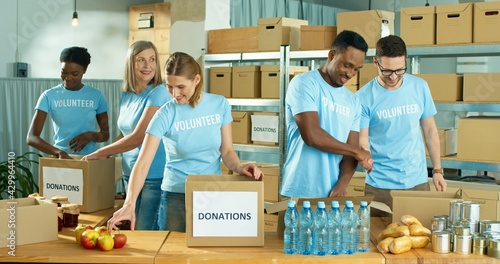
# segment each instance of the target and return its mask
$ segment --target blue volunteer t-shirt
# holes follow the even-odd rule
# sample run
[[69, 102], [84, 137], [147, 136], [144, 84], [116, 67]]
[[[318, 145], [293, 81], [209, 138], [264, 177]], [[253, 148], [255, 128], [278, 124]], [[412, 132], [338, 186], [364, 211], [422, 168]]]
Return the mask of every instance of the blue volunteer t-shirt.
[[437, 113], [428, 85], [423, 79], [409, 74], [404, 74], [402, 86], [394, 91], [383, 88], [375, 78], [356, 93], [362, 104], [361, 128], [368, 128], [370, 149], [374, 163], [371, 173], [367, 174], [366, 183], [377, 188], [390, 189], [407, 189], [423, 183], [427, 182], [427, 167], [420, 123], [421, 119], [433, 116]]
[[82, 133], [91, 131], [93, 132], [97, 131], [97, 120], [96, 115], [103, 113], [108, 111], [108, 106], [103, 92], [95, 88], [85, 85], [80, 90], [74, 91], [67, 89], [61, 84], [48, 90], [44, 91], [38, 100], [35, 109], [48, 113], [51, 117], [54, 130], [54, 146], [70, 154], [81, 155], [87, 155], [97, 150], [96, 142], [91, 141], [78, 153], [72, 151], [69, 146], [69, 141]]
[[222, 96], [203, 92], [201, 101], [193, 109], [190, 105], [184, 104], [177, 104], [176, 100], [171, 100], [158, 110], [150, 123], [146, 132], [156, 137], [163, 139], [167, 157], [167, 162], [164, 177], [161, 188], [164, 191], [180, 193], [185, 193], [185, 183], [187, 175], [206, 174], [221, 174], [220, 162], [221, 156], [220, 149], [222, 142], [221, 130], [222, 126], [232, 123], [231, 109], [227, 100]]
[[[120, 113], [118, 119], [118, 127], [124, 137], [131, 134], [135, 129], [146, 107], [155, 106], [160, 107], [172, 98], [163, 84], [153, 88], [151, 83], [145, 90], [138, 94], [131, 92], [123, 92], [120, 102]], [[165, 167], [166, 159], [165, 149], [162, 142], [160, 145], [156, 153], [148, 173], [147, 179], [155, 179], [162, 178]], [[131, 173], [132, 168], [135, 164], [141, 148], [142, 144], [135, 148], [122, 154], [122, 173], [127, 180]]]
[[304, 112], [313, 111], [318, 113], [321, 128], [338, 140], [345, 143], [351, 131], [359, 132], [359, 127], [361, 107], [359, 102], [352, 93], [345, 87], [334, 88], [324, 81], [318, 70], [303, 73], [293, 78], [289, 85], [286, 97], [287, 153], [287, 157], [284, 167], [281, 194], [290, 197], [327, 197], [332, 188], [337, 184], [340, 172], [339, 165], [344, 156], [318, 150], [305, 144], [293, 116]]

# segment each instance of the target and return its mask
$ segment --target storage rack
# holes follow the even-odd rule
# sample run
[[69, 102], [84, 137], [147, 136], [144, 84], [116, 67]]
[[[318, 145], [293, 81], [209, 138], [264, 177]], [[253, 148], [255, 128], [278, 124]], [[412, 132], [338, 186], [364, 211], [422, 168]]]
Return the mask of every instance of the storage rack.
[[[300, 51], [290, 51], [288, 46], [282, 46], [279, 52], [263, 52], [220, 54], [206, 54], [204, 59], [205, 63], [235, 63], [265, 61], [277, 61], [280, 65], [280, 99], [228, 99], [231, 105], [233, 110], [264, 111], [276, 112], [279, 113], [279, 147], [235, 144], [235, 150], [276, 154], [280, 155], [280, 168], [281, 170], [285, 160], [286, 148], [285, 144], [286, 140], [285, 122], [284, 99], [288, 85], [289, 66], [291, 61], [309, 61], [312, 69], [318, 68], [314, 65], [316, 60], [325, 60], [329, 50]], [[500, 44], [470, 44], [468, 45], [407, 47], [408, 56], [411, 64], [411, 73], [416, 74], [420, 72], [420, 58], [458, 57], [485, 56], [500, 56]], [[446, 102], [435, 102], [438, 111], [445, 112], [500, 112], [500, 102], [488, 103]], [[475, 160], [458, 160], [455, 156], [449, 157], [441, 157], [442, 167], [447, 168], [457, 169], [500, 172], [500, 162], [483, 161]], [[370, 48], [367, 53], [367, 57], [371, 57], [375, 56], [375, 49]], [[426, 162], [431, 166], [429, 157]]]

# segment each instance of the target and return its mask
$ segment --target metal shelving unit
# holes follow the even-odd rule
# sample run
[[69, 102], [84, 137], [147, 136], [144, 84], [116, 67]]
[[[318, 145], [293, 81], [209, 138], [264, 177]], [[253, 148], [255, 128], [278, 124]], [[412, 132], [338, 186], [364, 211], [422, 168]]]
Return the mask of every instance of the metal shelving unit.
[[285, 140], [284, 121], [284, 100], [286, 88], [289, 79], [284, 77], [288, 75], [289, 69], [285, 61], [285, 57], [289, 52], [289, 46], [282, 46], [278, 52], [259, 52], [241, 53], [219, 54], [208, 54], [204, 55], [205, 69], [217, 64], [226, 63], [232, 66], [242, 63], [261, 62], [278, 62], [280, 66], [280, 99], [250, 99], [228, 98], [232, 110], [239, 111], [259, 111], [279, 113], [279, 141], [278, 146], [272, 146], [245, 144], [234, 144], [234, 150], [242, 152], [246, 152], [261, 153], [279, 155], [280, 170], [282, 168], [285, 158], [285, 149], [284, 144]]
[[[440, 45], [416, 47], [407, 47], [408, 55], [411, 60], [412, 73], [419, 73], [421, 58], [456, 57], [496, 56], [500, 56], [500, 44], [470, 44], [466, 45], [438, 46]], [[437, 110], [443, 112], [500, 112], [500, 102], [471, 103], [467, 102], [435, 102]], [[500, 163], [498, 162], [471, 160], [460, 160], [453, 156], [451, 157], [441, 157], [442, 168], [447, 168], [469, 170], [488, 171], [492, 171], [496, 172], [500, 171]], [[427, 160], [428, 166], [432, 166], [429, 157]]]

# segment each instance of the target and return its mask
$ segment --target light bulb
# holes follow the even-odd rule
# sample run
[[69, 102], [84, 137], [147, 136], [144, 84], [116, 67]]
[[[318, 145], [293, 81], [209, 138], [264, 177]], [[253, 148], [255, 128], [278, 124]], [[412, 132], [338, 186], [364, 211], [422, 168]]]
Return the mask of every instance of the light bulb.
[[75, 11], [73, 14], [72, 22], [72, 26], [76, 27], [77, 25], [78, 27], [78, 13]]

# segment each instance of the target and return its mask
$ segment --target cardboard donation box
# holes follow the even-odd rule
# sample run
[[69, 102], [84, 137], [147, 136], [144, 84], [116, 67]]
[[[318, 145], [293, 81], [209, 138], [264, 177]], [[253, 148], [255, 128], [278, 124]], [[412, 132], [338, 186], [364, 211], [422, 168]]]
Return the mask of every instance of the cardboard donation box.
[[321, 26], [305, 25], [301, 25], [300, 28], [300, 50], [327, 50], [331, 49], [332, 44], [337, 34], [337, 26]]
[[265, 145], [278, 145], [279, 127], [279, 122], [278, 113], [268, 112], [270, 113], [262, 112], [254, 112], [251, 118], [251, 139], [254, 144]]
[[58, 224], [57, 205], [52, 203], [40, 201], [34, 198], [20, 198], [11, 200], [0, 200], [0, 248], [7, 247], [13, 247], [21, 245], [58, 240]]
[[246, 144], [247, 144], [251, 143], [250, 137], [251, 121], [250, 117], [252, 113], [248, 112], [232, 111], [232, 116], [233, 120], [232, 127], [232, 131], [233, 143]]
[[379, 10], [368, 10], [370, 11], [341, 12], [337, 14], [337, 34], [340, 34], [344, 30], [349, 30], [354, 31], [361, 35], [365, 40], [370, 48], [374, 48], [376, 46], [376, 42], [382, 37], [394, 34], [394, 12]]
[[463, 76], [455, 74], [414, 74], [423, 79], [427, 82], [432, 96], [434, 101], [461, 101], [463, 98]]
[[500, 73], [465, 73], [463, 83], [463, 100], [469, 102], [496, 102], [500, 101]]
[[401, 34], [400, 32], [401, 37], [405, 42], [407, 46], [418, 45], [432, 45], [436, 43], [436, 23], [435, 6], [426, 6], [420, 7], [401, 8], [400, 28]]
[[496, 1], [497, 2], [488, 2], [474, 3], [474, 13], [473, 20], [474, 18], [473, 29], [473, 43], [500, 42], [500, 34], [492, 34], [492, 32], [497, 32], [500, 27], [500, 2]]
[[115, 176], [114, 172], [115, 164], [114, 158], [98, 160], [85, 161], [77, 159], [62, 159], [43, 157], [39, 161], [39, 183], [41, 195], [49, 198], [57, 195], [66, 196], [70, 202], [80, 205], [80, 212], [88, 213], [112, 207], [114, 206], [115, 192]]
[[458, 122], [457, 158], [460, 160], [468, 160], [487, 161], [500, 162], [500, 138], [498, 137], [500, 129], [500, 117], [487, 117], [485, 116], [481, 117], [476, 117], [460, 118]]
[[273, 18], [258, 18], [258, 43], [259, 51], [278, 51], [281, 45], [289, 45], [291, 50], [298, 50], [300, 43], [300, 25], [308, 25], [308, 21], [298, 19], [283, 17], [275, 17]]
[[472, 43], [473, 5], [473, 3], [465, 3], [461, 4], [453, 4], [436, 6], [437, 21], [436, 24], [436, 44], [449, 44]]
[[258, 36], [259, 30], [257, 26], [252, 26], [250, 27], [244, 27], [227, 29], [209, 30], [208, 33], [208, 53], [229, 53], [250, 52], [254, 52], [258, 51]]
[[209, 70], [209, 78], [210, 76], [209, 85], [210, 93], [217, 94], [224, 96], [224, 97], [229, 98], [233, 95], [231, 93], [232, 71], [232, 67], [211, 67]]
[[280, 169], [278, 164], [264, 163], [255, 163], [259, 168], [265, 175], [263, 180], [264, 182], [264, 200], [267, 202], [277, 202], [279, 199], [279, 181]]
[[263, 197], [264, 185], [262, 181], [256, 181], [249, 177], [238, 175], [189, 175], [186, 181], [186, 242], [188, 247], [193, 246], [264, 246], [264, 201]]
[[461, 194], [456, 192], [448, 192], [412, 191], [391, 191], [391, 195], [393, 199], [392, 218], [392, 222], [399, 222], [402, 215], [411, 215], [415, 217], [427, 228], [431, 229], [431, 221], [435, 215], [441, 214], [444, 215], [449, 215], [450, 201], [461, 200]]

